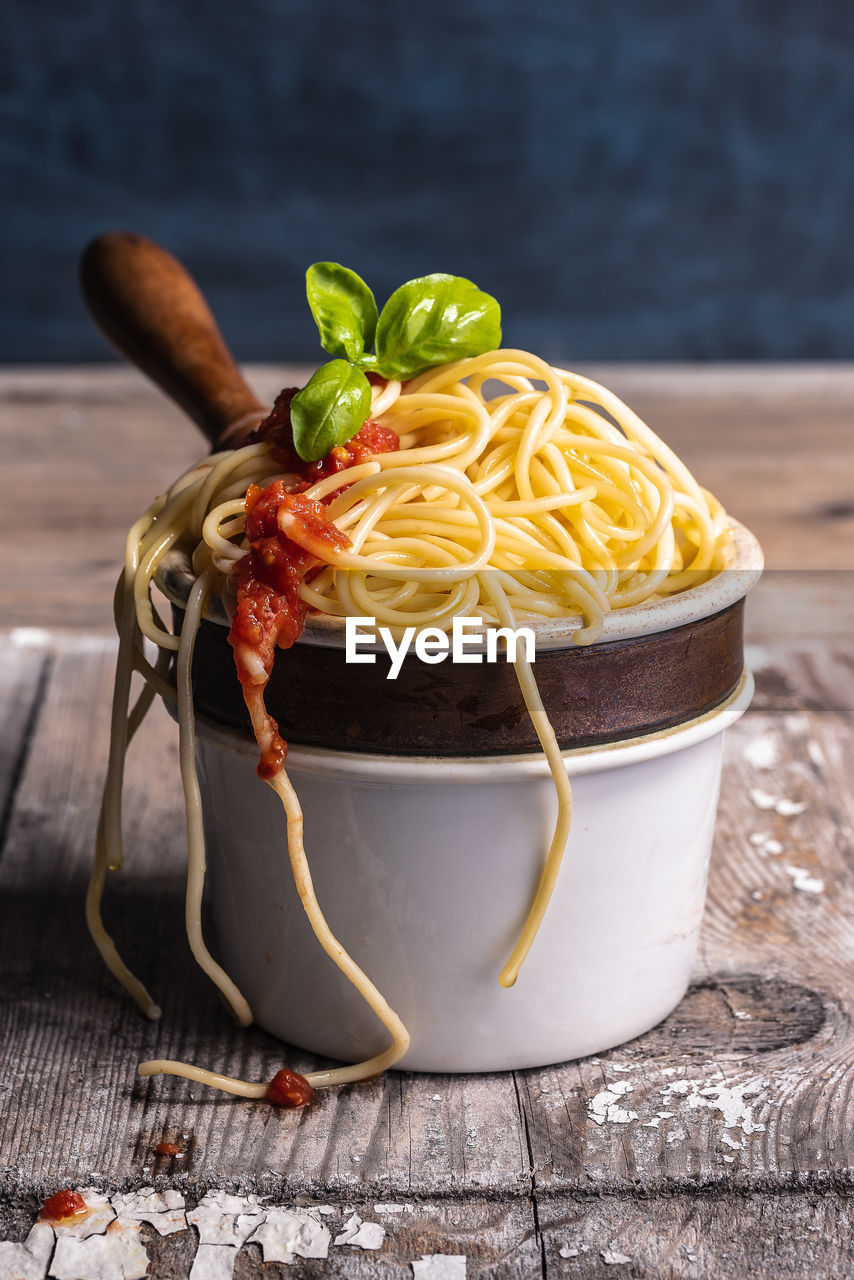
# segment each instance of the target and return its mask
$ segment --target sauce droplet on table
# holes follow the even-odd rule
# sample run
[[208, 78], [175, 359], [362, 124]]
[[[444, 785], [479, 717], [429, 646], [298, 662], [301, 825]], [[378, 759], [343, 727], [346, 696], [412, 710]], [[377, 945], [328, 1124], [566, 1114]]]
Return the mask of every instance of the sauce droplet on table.
[[279, 1071], [268, 1086], [265, 1098], [274, 1105], [290, 1108], [297, 1108], [314, 1103], [318, 1099], [315, 1091], [306, 1078], [285, 1068]]
[[82, 1215], [88, 1211], [88, 1207], [84, 1199], [78, 1192], [68, 1189], [64, 1189], [54, 1194], [45, 1201], [39, 1216], [39, 1221], [46, 1222], [59, 1222]]

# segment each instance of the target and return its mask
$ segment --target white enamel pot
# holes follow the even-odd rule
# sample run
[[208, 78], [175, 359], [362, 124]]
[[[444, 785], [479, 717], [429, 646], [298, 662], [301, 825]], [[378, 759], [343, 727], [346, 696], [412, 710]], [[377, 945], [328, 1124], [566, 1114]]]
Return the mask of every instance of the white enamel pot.
[[[548, 913], [515, 987], [504, 990], [496, 979], [526, 916], [557, 809], [553, 782], [543, 761], [526, 757], [467, 760], [394, 758], [292, 748], [287, 766], [305, 813], [305, 841], [316, 891], [332, 930], [402, 1017], [413, 1037], [402, 1068], [435, 1072], [490, 1071], [550, 1064], [608, 1049], [651, 1028], [674, 1008], [687, 988], [699, 936], [719, 785], [724, 731], [748, 706], [753, 683], [746, 673], [734, 696], [718, 710], [677, 730], [629, 742], [565, 753], [573, 786], [575, 815], [561, 873]], [[289, 875], [281, 803], [254, 775], [254, 747], [235, 732], [200, 727], [198, 751], [215, 922], [226, 967], [248, 999], [259, 1024], [282, 1039], [319, 1054], [348, 1061], [371, 1057], [387, 1044], [387, 1033], [316, 943]]]
[[[753, 682], [747, 672], [720, 705], [685, 723], [630, 739], [568, 750], [563, 757], [574, 791], [574, 817], [561, 871], [543, 926], [512, 990], [496, 980], [526, 918], [557, 809], [553, 782], [542, 756], [535, 754], [465, 757], [384, 755], [290, 745], [287, 767], [305, 814], [305, 843], [318, 900], [335, 935], [399, 1013], [411, 1033], [411, 1046], [400, 1067], [419, 1071], [476, 1072], [546, 1065], [605, 1050], [651, 1029], [675, 1007], [686, 990], [696, 954], [717, 802], [725, 731], [749, 705]], [[277, 797], [254, 776], [258, 749], [249, 734], [199, 719], [197, 748], [214, 916], [223, 963], [245, 994], [261, 1027], [302, 1049], [349, 1062], [372, 1057], [389, 1043], [383, 1027], [321, 949], [308, 924], [289, 872], [283, 811]], [[746, 593], [759, 574], [762, 556], [753, 538], [742, 529], [739, 570], [654, 607], [658, 631], [710, 615]], [[649, 632], [649, 606], [635, 611], [641, 635]], [[630, 610], [618, 619], [622, 637], [631, 632]]]

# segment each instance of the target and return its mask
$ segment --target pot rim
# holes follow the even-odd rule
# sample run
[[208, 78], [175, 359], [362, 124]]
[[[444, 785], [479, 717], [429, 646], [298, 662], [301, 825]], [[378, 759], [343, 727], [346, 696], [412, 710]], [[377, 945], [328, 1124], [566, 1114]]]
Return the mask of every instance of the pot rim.
[[[512, 780], [551, 776], [548, 764], [541, 751], [515, 755], [446, 757], [438, 756], [396, 756], [290, 745], [285, 767], [296, 773], [307, 773], [352, 781], [356, 775], [364, 784], [445, 785], [481, 783], [504, 784]], [[753, 675], [746, 666], [738, 683], [727, 699], [702, 715], [681, 724], [623, 740], [563, 750], [561, 754], [570, 777], [607, 771], [662, 757], [693, 746], [719, 734], [739, 719], [749, 705], [754, 693]], [[258, 750], [254, 737], [218, 723], [196, 714], [197, 738], [247, 758], [256, 758]], [[174, 717], [174, 708], [167, 708]]]
[[[723, 611], [747, 595], [760, 578], [764, 564], [762, 549], [756, 537], [742, 523], [730, 518], [730, 526], [734, 532], [732, 564], [712, 578], [678, 593], [607, 613], [596, 644], [647, 636], [677, 628]], [[583, 619], [577, 614], [558, 619], [535, 617], [518, 613], [516, 622], [534, 630], [537, 651], [574, 648], [573, 634], [583, 626]], [[157, 586], [172, 604], [183, 610], [194, 577], [185, 551], [173, 550], [163, 560], [155, 576]], [[345, 645], [344, 619], [333, 615], [312, 614], [307, 617], [304, 631], [297, 645], [342, 649]], [[230, 623], [220, 597], [213, 597], [206, 603], [205, 618], [226, 628]], [[366, 652], [373, 646], [366, 644], [360, 647]], [[381, 648], [381, 642], [377, 639], [374, 647]]]

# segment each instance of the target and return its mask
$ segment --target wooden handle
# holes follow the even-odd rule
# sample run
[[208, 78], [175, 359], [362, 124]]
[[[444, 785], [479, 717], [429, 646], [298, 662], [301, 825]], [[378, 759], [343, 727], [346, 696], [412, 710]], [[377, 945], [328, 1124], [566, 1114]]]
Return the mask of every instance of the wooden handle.
[[144, 372], [192, 417], [213, 444], [227, 428], [249, 416], [266, 410], [244, 380], [197, 285], [177, 259], [150, 240], [132, 232], [108, 232], [93, 239], [82, 256], [80, 271], [82, 290], [93, 317], [109, 341]]

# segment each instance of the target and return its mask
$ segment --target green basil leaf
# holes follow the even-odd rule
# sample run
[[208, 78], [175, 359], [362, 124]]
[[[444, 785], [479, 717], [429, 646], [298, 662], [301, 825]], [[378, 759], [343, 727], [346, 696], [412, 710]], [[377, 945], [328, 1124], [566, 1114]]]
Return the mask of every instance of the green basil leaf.
[[376, 348], [379, 372], [387, 377], [410, 378], [430, 367], [495, 349], [501, 342], [500, 307], [496, 300], [465, 278], [442, 274], [433, 274], [407, 282], [392, 294], [379, 317], [376, 333]]
[[345, 360], [337, 359], [322, 366], [293, 398], [290, 405], [294, 444], [298, 454], [304, 461], [316, 461], [325, 456], [333, 447], [346, 443], [361, 427], [367, 419], [371, 404], [371, 386], [364, 374]]
[[354, 272], [336, 263], [318, 262], [309, 267], [306, 273], [306, 290], [309, 304], [320, 334], [321, 345], [330, 355], [354, 361], [368, 348], [373, 345], [377, 320], [377, 308], [373, 294], [365, 282]]

